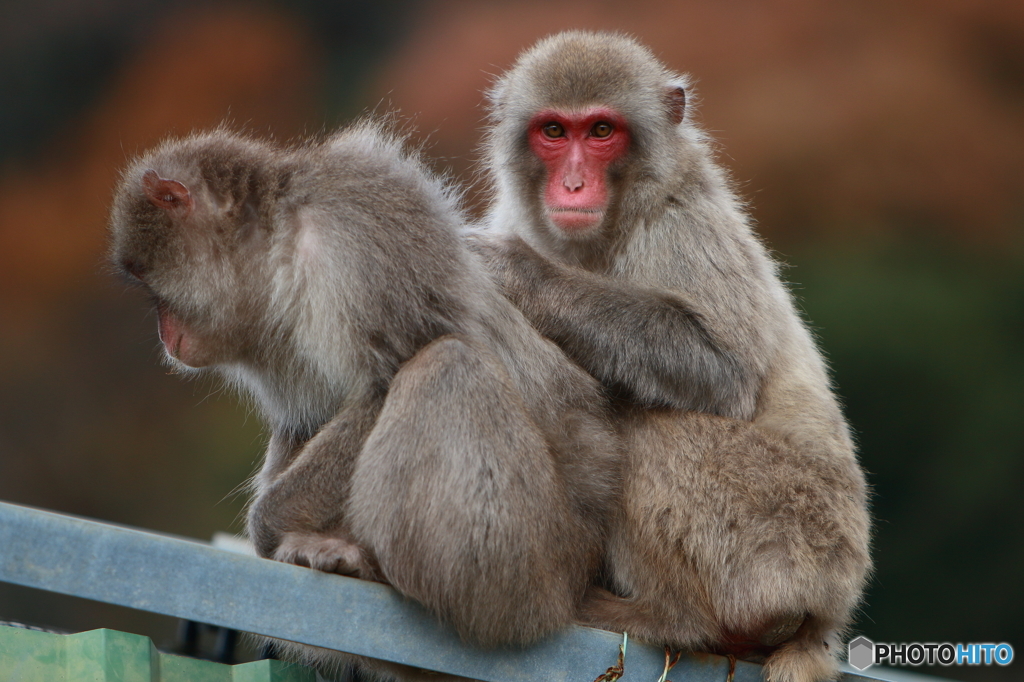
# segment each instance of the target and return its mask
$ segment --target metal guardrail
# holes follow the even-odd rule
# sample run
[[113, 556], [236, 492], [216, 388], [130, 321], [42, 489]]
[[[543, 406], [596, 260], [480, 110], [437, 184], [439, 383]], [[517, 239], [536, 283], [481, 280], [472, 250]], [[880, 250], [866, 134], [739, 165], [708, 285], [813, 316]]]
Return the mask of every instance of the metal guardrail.
[[[590, 682], [616, 662], [621, 635], [583, 627], [570, 627], [526, 649], [481, 649], [468, 646], [422, 607], [386, 586], [230, 552], [203, 543], [0, 502], [0, 581], [1, 581], [385, 660], [489, 682]], [[676, 682], [722, 682], [728, 678], [729, 661], [721, 656], [695, 654], [684, 656], [670, 673]], [[622, 682], [652, 682], [660, 678], [664, 665], [664, 650], [630, 640]], [[761, 666], [738, 661], [733, 682], [761, 682]], [[876, 678], [846, 673], [842, 682], [866, 681]]]

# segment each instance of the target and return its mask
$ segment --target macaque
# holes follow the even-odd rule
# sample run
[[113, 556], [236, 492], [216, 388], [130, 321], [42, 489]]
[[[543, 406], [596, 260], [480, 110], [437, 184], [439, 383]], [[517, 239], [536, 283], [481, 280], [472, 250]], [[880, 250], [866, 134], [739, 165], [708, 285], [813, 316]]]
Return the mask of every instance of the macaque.
[[599, 564], [620, 481], [620, 454], [599, 384], [538, 333], [498, 290], [459, 235], [465, 224], [454, 193], [379, 123], [358, 124], [325, 140], [285, 148], [220, 129], [165, 143], [130, 163], [117, 190], [111, 217], [113, 263], [152, 295], [167, 363], [186, 374], [210, 369], [254, 399], [271, 431], [264, 464], [255, 481], [247, 528], [260, 556], [385, 582], [430, 608], [467, 640], [485, 645], [527, 643], [572, 621]]
[[809, 682], [835, 678], [841, 635], [859, 601], [870, 565], [866, 483], [823, 361], [778, 274], [778, 266], [756, 235], [705, 135], [691, 122], [686, 78], [668, 71], [645, 47], [622, 35], [573, 31], [546, 38], [523, 54], [490, 92], [492, 121], [485, 143], [486, 162], [493, 178], [494, 198], [481, 230], [470, 241], [508, 297], [540, 331], [601, 382], [613, 402], [613, 421], [625, 445], [624, 486], [606, 550], [604, 587], [592, 590], [581, 614], [584, 621], [672, 647], [711, 651], [765, 661], [766, 678], [776, 682]]

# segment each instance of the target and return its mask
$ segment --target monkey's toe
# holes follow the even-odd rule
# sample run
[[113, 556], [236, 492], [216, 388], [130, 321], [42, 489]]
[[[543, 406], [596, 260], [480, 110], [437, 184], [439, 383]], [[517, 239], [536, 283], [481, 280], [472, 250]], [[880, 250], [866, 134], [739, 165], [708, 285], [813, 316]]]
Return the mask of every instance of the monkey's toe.
[[287, 532], [274, 554], [274, 560], [308, 567], [322, 571], [360, 577], [369, 569], [361, 548], [353, 542], [341, 538], [310, 533]]

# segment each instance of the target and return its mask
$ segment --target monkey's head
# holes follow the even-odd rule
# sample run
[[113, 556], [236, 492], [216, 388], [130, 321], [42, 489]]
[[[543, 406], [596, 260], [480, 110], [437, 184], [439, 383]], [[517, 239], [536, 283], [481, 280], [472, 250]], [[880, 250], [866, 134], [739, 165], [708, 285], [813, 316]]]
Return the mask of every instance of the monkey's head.
[[514, 67], [498, 81], [490, 94], [492, 125], [486, 147], [501, 197], [518, 196], [526, 205], [519, 208], [529, 214], [520, 223], [543, 227], [556, 241], [585, 242], [601, 239], [617, 224], [622, 213], [637, 209], [629, 203], [648, 205], [659, 185], [675, 173], [680, 126], [685, 117], [687, 79], [668, 71], [644, 46], [623, 35], [569, 31], [545, 39], [521, 55]]
[[251, 327], [263, 320], [272, 236], [258, 198], [265, 180], [258, 158], [265, 159], [269, 151], [257, 143], [240, 137], [217, 133], [168, 142], [140, 158], [124, 172], [111, 213], [111, 257], [116, 268], [129, 278], [143, 285], [153, 298], [157, 312], [159, 335], [171, 364], [188, 368], [202, 368], [243, 360], [261, 331]]

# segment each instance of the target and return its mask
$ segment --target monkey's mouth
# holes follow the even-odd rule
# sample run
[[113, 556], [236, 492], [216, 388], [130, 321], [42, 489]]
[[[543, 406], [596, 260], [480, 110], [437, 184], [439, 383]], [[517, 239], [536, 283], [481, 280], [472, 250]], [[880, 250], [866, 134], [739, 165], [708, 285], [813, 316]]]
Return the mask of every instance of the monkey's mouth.
[[603, 208], [549, 208], [548, 213], [549, 219], [559, 228], [570, 233], [590, 230], [600, 224], [605, 212]]
[[158, 334], [168, 356], [190, 367], [200, 367], [205, 365], [195, 337], [181, 320], [171, 312], [163, 302], [157, 302]]

